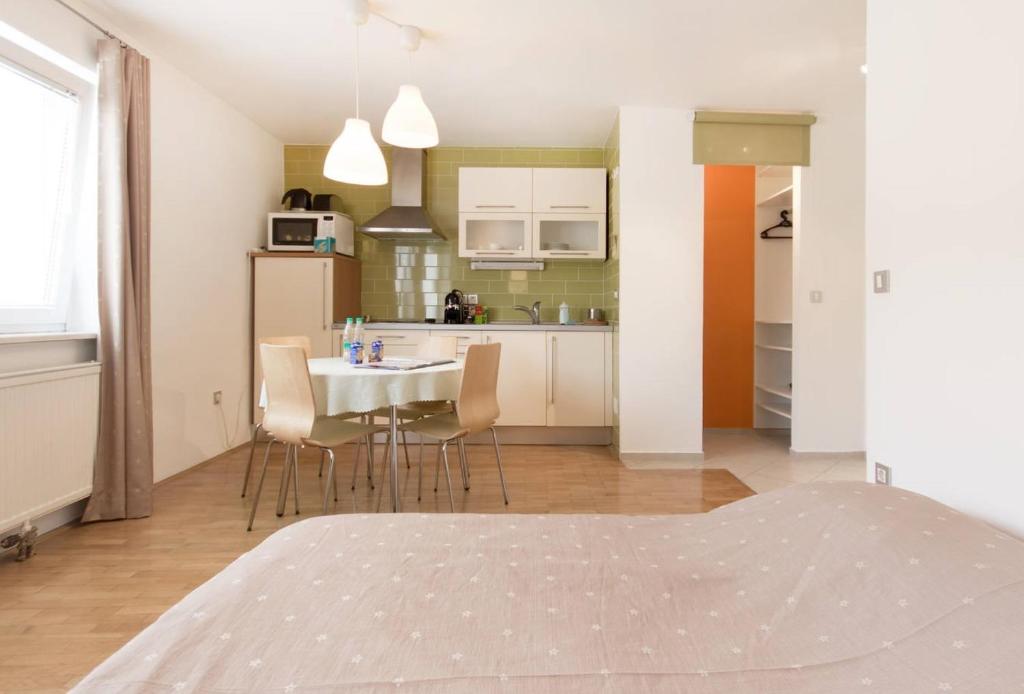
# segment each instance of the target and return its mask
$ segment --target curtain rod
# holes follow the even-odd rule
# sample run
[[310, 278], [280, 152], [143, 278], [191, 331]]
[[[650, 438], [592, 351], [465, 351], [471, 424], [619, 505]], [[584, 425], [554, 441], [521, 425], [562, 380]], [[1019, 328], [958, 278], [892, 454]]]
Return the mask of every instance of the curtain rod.
[[122, 47], [127, 47], [126, 42], [76, 9], [68, 4], [63, 0], [53, 0], [58, 4], [70, 12], [74, 14], [97, 30], [108, 38], [119, 41]]

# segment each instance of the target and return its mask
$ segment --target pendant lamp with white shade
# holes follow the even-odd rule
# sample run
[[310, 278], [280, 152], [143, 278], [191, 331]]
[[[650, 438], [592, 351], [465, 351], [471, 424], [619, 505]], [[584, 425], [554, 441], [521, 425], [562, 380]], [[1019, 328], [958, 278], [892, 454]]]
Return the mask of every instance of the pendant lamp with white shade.
[[[382, 127], [382, 139], [392, 145], [405, 148], [420, 149], [436, 146], [439, 141], [437, 126], [432, 114], [423, 99], [420, 89], [412, 84], [400, 85], [398, 96], [387, 112]], [[421, 32], [416, 26], [401, 26], [401, 46], [411, 54], [420, 46]]]
[[323, 176], [340, 182], [361, 185], [385, 185], [388, 181], [387, 167], [381, 149], [373, 137], [369, 123], [359, 117], [359, 27], [367, 21], [369, 13], [367, 0], [350, 0], [347, 4], [348, 16], [356, 27], [356, 117], [346, 119], [344, 127], [341, 133], [330, 147], [324, 165]]

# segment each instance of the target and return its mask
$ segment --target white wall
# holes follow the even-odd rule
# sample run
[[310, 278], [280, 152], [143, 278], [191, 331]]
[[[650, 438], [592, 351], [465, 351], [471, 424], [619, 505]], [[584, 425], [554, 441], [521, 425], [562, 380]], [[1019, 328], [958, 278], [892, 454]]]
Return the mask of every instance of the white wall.
[[[794, 340], [793, 371], [794, 385], [792, 447], [794, 451], [864, 451], [864, 85], [857, 76], [852, 87], [837, 88], [828, 100], [829, 106], [816, 112], [819, 121], [811, 128], [811, 166], [794, 170], [799, 201], [793, 250], [794, 276]], [[821, 290], [823, 303], [810, 304], [810, 291]]]
[[[166, 63], [152, 61], [153, 208], [152, 213], [152, 326], [155, 450], [155, 476], [158, 480], [183, 470], [245, 440], [249, 434], [250, 328], [249, 277], [246, 251], [265, 243], [266, 213], [277, 208], [283, 183], [283, 145], [262, 129]], [[212, 392], [223, 390], [222, 410], [213, 405]]]
[[1024, 507], [1019, 499], [1024, 480], [1021, 395], [1024, 391], [1024, 235], [1021, 221], [1024, 139], [1024, 47], [1018, 31], [1024, 24], [1024, 4], [1013, 2], [964, 3], [957, 0], [868, 0], [867, 199], [867, 268], [892, 271], [892, 293], [867, 295], [868, 459], [892, 465], [894, 484], [929, 495], [1019, 534], [1024, 534]]
[[[624, 106], [620, 111], [620, 217], [621, 221], [620, 296], [620, 452], [624, 458], [646, 454], [698, 454], [702, 452], [703, 208], [703, 168], [692, 163], [692, 127], [686, 110]], [[820, 122], [812, 128], [812, 166], [796, 172], [801, 184], [798, 238], [794, 243], [794, 426], [792, 448], [799, 451], [863, 451], [864, 402], [863, 91], [861, 82], [844, 81], [822, 97], [830, 106], [818, 113]], [[811, 305], [808, 298], [811, 288], [823, 291], [824, 303]]]
[[[151, 58], [152, 147], [152, 331], [155, 449], [155, 476], [157, 481], [195, 465], [246, 439], [249, 429], [245, 404], [249, 387], [250, 323], [248, 265], [245, 253], [265, 239], [265, 213], [276, 208], [283, 183], [283, 145], [263, 129], [160, 58], [157, 46], [135, 39], [87, 6], [75, 2], [76, 6]], [[97, 31], [54, 3], [32, 0], [5, 0], [0, 18], [82, 64], [94, 66]], [[223, 390], [223, 415], [212, 403], [212, 391]]]
[[702, 453], [703, 168], [692, 165], [692, 130], [686, 110], [624, 106], [619, 113], [620, 310], [619, 393], [620, 455], [625, 458], [652, 453], [697, 454]]

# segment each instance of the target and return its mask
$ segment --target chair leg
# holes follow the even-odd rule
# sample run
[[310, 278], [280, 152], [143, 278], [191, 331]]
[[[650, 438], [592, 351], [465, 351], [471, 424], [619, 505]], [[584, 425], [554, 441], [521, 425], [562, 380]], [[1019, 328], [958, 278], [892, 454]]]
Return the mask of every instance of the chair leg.
[[259, 423], [255, 428], [252, 436], [248, 460], [243, 481], [243, 485], [241, 493], [242, 499], [246, 496], [248, 481], [249, 481], [253, 462], [254, 454], [258, 439], [259, 433], [263, 430], [262, 423]]
[[248, 524], [247, 531], [251, 531], [253, 525], [254, 519], [269, 461], [271, 448], [276, 441], [272, 438], [268, 443], [265, 453], [263, 464], [251, 510]]
[[375, 511], [379, 514], [381, 507], [383, 498], [391, 483], [389, 482], [391, 473], [390, 466], [387, 462], [387, 458], [385, 457], [380, 483], [381, 490], [377, 496], [377, 502]]
[[437, 493], [439, 486], [439, 475], [441, 459], [441, 449], [442, 443], [439, 441], [437, 445], [436, 457], [435, 462], [435, 479], [434, 492]]
[[291, 477], [290, 472], [292, 444], [287, 444], [285, 450], [285, 454], [282, 472], [282, 476], [277, 503], [276, 515], [281, 518], [284, 513], [287, 495]]
[[327, 484], [324, 491], [323, 510], [323, 515], [328, 513], [329, 493], [332, 486], [334, 487], [335, 502], [337, 500], [337, 493], [335, 473], [335, 455], [333, 449], [321, 449], [322, 458], [325, 451], [329, 459], [327, 478]]
[[465, 445], [464, 439], [460, 437], [457, 442], [464, 489], [467, 492], [470, 488], [468, 474], [469, 463], [467, 451]]
[[401, 433], [402, 437], [402, 441], [407, 469], [411, 469], [406, 433], [403, 429]]
[[448, 491], [450, 502], [450, 508], [452, 513], [454, 513], [454, 501], [447, 454], [448, 441], [446, 441], [441, 445], [441, 450], [444, 462], [444, 468], [448, 487]]
[[423, 439], [421, 434], [420, 445], [420, 453], [418, 465], [418, 489], [417, 500], [418, 502], [422, 500], [423, 465]]
[[318, 478], [322, 478], [323, 471], [325, 454], [322, 449], [321, 451], [320, 460], [318, 472]]
[[366, 448], [367, 452], [367, 475], [371, 490], [375, 489], [375, 480], [374, 476], [375, 466], [375, 462], [372, 445], [373, 441], [373, 434], [367, 436], [366, 440], [367, 440]]
[[502, 491], [505, 505], [509, 505], [509, 498], [506, 485], [501, 458], [500, 448], [494, 427], [490, 427], [493, 442], [496, 456], [497, 464]]
[[359, 465], [360, 463], [360, 456], [361, 448], [364, 442], [365, 436], [364, 439], [360, 439], [357, 446], [355, 457], [353, 465], [351, 485], [351, 490], [355, 491], [356, 487], [356, 483]]
[[294, 501], [295, 513], [297, 516], [300, 512], [299, 503], [299, 488], [298, 465], [298, 454], [299, 446], [293, 446], [293, 460], [292, 469], [294, 485]]

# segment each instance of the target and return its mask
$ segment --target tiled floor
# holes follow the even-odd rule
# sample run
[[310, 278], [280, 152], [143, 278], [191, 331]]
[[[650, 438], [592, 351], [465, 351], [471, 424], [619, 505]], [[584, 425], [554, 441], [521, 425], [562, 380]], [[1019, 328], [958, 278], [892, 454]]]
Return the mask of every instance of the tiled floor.
[[789, 451], [789, 433], [776, 430], [766, 431], [743, 430], [705, 430], [704, 435], [704, 461], [663, 461], [655, 460], [629, 464], [633, 469], [726, 469], [756, 492], [764, 492], [794, 484], [819, 480], [852, 481], [864, 480], [866, 464], [863, 453], [794, 454]]

